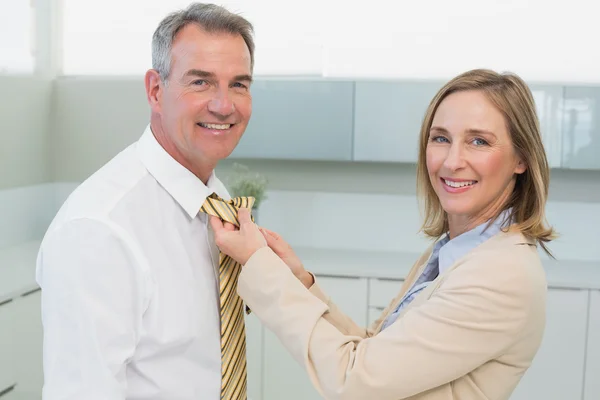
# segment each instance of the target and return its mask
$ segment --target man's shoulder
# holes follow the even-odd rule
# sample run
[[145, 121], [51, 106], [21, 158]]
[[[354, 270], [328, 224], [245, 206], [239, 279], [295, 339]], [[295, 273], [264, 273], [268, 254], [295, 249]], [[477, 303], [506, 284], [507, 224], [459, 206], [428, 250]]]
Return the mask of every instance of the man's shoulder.
[[114, 209], [119, 206], [120, 202], [125, 201], [132, 196], [139, 196], [141, 202], [144, 196], [142, 192], [145, 185], [152, 184], [153, 179], [136, 156], [135, 151], [135, 143], [122, 151], [102, 166], [74, 188], [63, 203], [53, 221], [54, 226], [60, 225], [72, 220], [85, 218], [96, 219], [107, 218]]

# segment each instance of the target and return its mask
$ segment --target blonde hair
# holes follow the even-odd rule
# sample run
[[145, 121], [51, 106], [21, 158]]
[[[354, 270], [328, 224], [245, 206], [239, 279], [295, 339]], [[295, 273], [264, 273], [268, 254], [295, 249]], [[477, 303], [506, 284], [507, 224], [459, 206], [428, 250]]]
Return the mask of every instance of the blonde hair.
[[545, 205], [547, 200], [550, 175], [550, 171], [540, 132], [539, 124], [532, 94], [526, 83], [517, 75], [510, 73], [501, 74], [485, 69], [475, 69], [457, 76], [440, 89], [429, 105], [421, 127], [417, 171], [417, 190], [424, 215], [424, 220], [421, 231], [432, 238], [439, 238], [449, 229], [447, 216], [431, 184], [426, 163], [426, 151], [433, 119], [438, 107], [445, 98], [454, 92], [473, 90], [481, 91], [504, 116], [514, 149], [524, 162], [527, 167], [524, 173], [517, 175], [513, 192], [507, 201], [492, 219], [496, 219], [502, 211], [511, 209], [510, 217], [516, 228], [525, 236], [537, 242], [548, 255], [552, 256], [546, 244], [557, 237], [553, 228], [547, 226], [545, 215]]

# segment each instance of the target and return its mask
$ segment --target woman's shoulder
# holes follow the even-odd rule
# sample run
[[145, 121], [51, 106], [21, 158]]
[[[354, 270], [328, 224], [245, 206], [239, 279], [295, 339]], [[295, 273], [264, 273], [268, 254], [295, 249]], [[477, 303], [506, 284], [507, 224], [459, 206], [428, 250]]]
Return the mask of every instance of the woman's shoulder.
[[524, 291], [528, 293], [532, 292], [545, 291], [547, 287], [546, 275], [544, 270], [536, 243], [519, 232], [510, 230], [506, 232], [501, 232], [468, 253], [461, 261], [461, 265], [457, 265], [457, 272], [461, 271], [460, 275], [467, 274], [474, 280], [485, 281], [491, 286], [508, 289], [514, 292]]

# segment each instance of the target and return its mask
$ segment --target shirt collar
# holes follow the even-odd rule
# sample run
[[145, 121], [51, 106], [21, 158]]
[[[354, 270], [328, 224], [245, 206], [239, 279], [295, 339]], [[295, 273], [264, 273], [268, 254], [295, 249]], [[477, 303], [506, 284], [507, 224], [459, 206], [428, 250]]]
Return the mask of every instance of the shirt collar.
[[502, 212], [494, 222], [488, 227], [489, 221], [481, 224], [471, 230], [464, 233], [450, 240], [447, 234], [442, 237], [436, 244], [432, 253], [439, 256], [439, 274], [443, 273], [459, 259], [470, 251], [490, 238], [500, 232], [502, 228], [509, 225], [505, 222], [509, 221], [511, 209]]
[[156, 180], [175, 200], [186, 212], [191, 218], [195, 218], [204, 202], [207, 197], [214, 192], [223, 199], [229, 200], [230, 196], [223, 184], [216, 176], [213, 170], [206, 185], [190, 171], [178, 162], [157, 142], [149, 124], [138, 142], [137, 147], [137, 151], [141, 161], [149, 172]]

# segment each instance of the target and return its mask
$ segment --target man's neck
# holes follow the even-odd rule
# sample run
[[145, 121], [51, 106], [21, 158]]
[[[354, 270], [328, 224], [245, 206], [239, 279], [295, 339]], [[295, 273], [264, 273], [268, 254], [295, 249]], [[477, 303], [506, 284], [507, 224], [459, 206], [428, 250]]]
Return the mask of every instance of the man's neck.
[[216, 166], [211, 163], [204, 163], [199, 160], [190, 160], [183, 155], [173, 143], [163, 129], [159, 121], [152, 119], [150, 125], [152, 133], [159, 144], [170, 156], [180, 164], [191, 172], [207, 186], [210, 178]]

